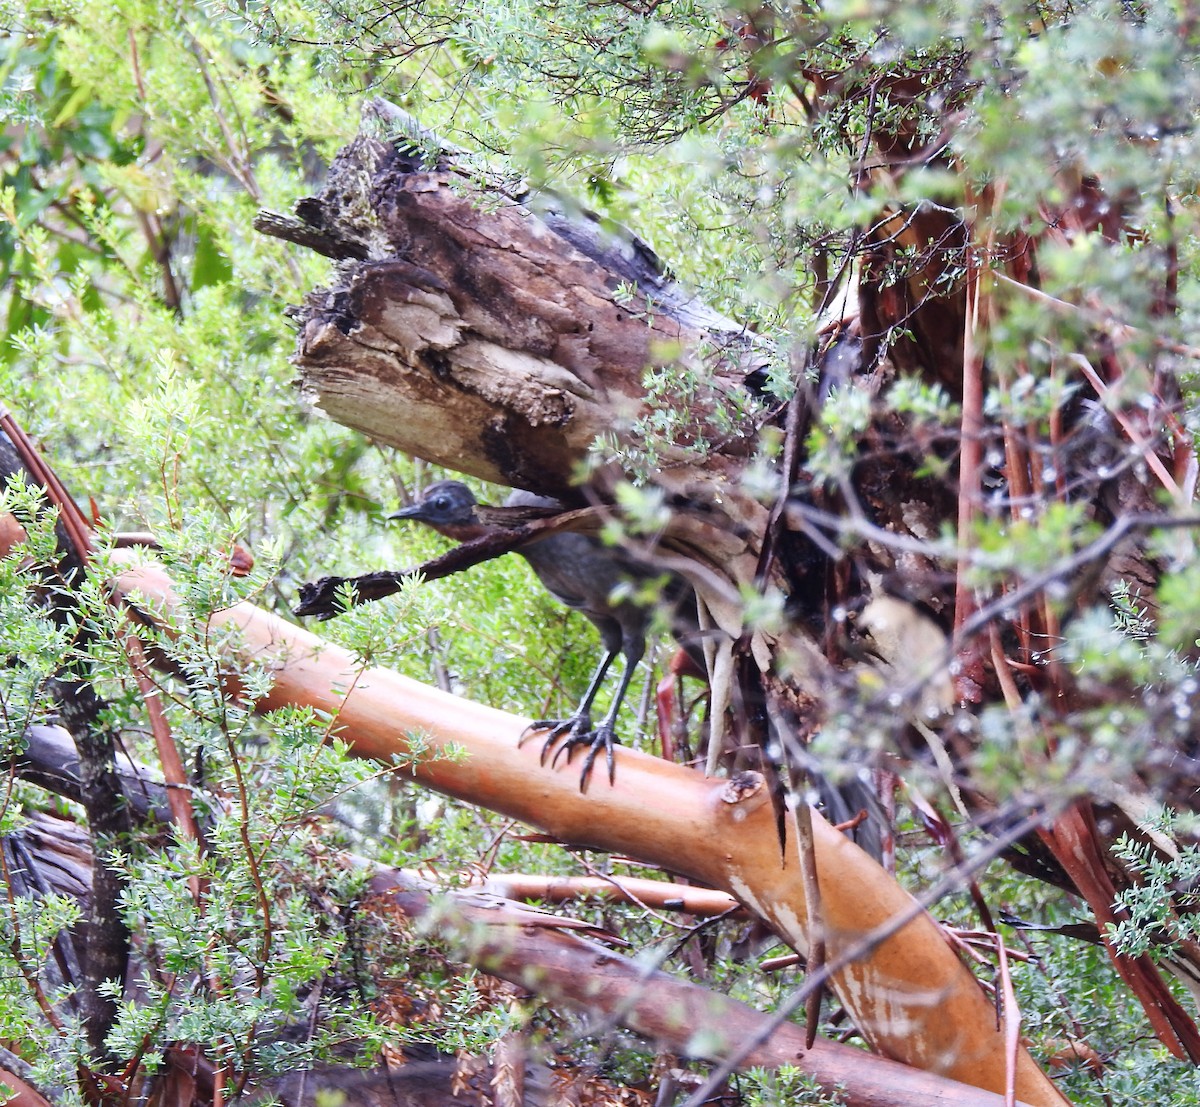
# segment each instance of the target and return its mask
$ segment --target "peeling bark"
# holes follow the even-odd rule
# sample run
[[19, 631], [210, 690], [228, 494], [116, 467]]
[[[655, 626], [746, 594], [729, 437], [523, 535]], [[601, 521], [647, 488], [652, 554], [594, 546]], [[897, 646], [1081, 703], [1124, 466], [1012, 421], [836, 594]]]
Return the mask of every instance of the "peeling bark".
[[[735, 393], [740, 404], [748, 378], [766, 365], [767, 351], [739, 326], [690, 297], [668, 274], [644, 242], [584, 214], [572, 214], [553, 198], [494, 188], [485, 190], [443, 150], [430, 159], [363, 134], [338, 156], [322, 194], [298, 208], [299, 222], [265, 212], [256, 223], [259, 230], [304, 244], [338, 226], [365, 256], [343, 264], [332, 287], [313, 293], [300, 313], [302, 332], [298, 362], [304, 388], [331, 417], [411, 454], [477, 477], [550, 495], [573, 498], [575, 470], [597, 438], [626, 428], [648, 411], [643, 377], [649, 367], [672, 365], [700, 370], [705, 384], [695, 400], [693, 438], [702, 431], [703, 419]], [[699, 467], [685, 431], [663, 460], [668, 483], [678, 490], [727, 478], [755, 443], [753, 421], [742, 421], [725, 445], [726, 467], [711, 459]], [[368, 107], [368, 117], [406, 129], [413, 124], [393, 107], [377, 100]]]

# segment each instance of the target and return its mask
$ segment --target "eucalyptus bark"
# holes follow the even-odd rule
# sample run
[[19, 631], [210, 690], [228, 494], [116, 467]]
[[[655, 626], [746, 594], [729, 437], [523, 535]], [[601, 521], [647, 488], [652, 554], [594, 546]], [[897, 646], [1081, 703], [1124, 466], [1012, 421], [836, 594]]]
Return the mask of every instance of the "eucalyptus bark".
[[[452, 947], [456, 955], [559, 1006], [579, 1011], [596, 1024], [620, 1024], [678, 1055], [719, 1063], [733, 1058], [739, 1068], [794, 1065], [813, 1075], [827, 1090], [839, 1089], [848, 1107], [914, 1107], [925, 1104], [960, 1104], [972, 1107], [1002, 1107], [1000, 1095], [918, 1070], [822, 1038], [807, 1047], [803, 1029], [789, 1021], [779, 1022], [729, 997], [649, 968], [598, 944], [607, 936], [595, 926], [521, 905], [498, 889], [438, 891], [417, 876], [379, 867], [369, 882], [370, 898], [359, 908], [388, 922], [392, 905]], [[23, 867], [49, 891], [78, 898], [89, 888], [94, 865], [72, 823], [37, 814], [23, 833], [28, 839], [30, 856]], [[52, 728], [36, 728], [19, 771], [61, 796], [77, 794], [76, 766]], [[157, 800], [145, 813], [161, 812], [164, 823], [170, 821], [161, 785], [148, 778], [146, 767], [130, 764], [120, 771], [125, 794]], [[695, 888], [679, 888], [680, 896], [696, 896], [703, 908], [718, 894]], [[641, 891], [657, 891], [654, 881], [630, 882]], [[494, 881], [498, 888], [521, 878], [501, 876]], [[596, 894], [613, 893], [614, 887], [597, 882]], [[758, 1042], [742, 1055], [742, 1043]]]

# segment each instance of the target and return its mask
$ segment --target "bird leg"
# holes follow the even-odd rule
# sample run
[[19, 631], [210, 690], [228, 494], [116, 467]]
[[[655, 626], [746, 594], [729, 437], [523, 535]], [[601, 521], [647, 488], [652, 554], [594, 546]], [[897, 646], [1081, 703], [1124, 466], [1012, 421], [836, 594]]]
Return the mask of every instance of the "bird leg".
[[[544, 765], [557, 739], [566, 733], [578, 739], [591, 733], [591, 707], [607, 672], [618, 651], [614, 649], [606, 651], [592, 677], [585, 693], [574, 713], [565, 719], [542, 719], [531, 722], [524, 730], [521, 740], [536, 732], [549, 731], [549, 736], [542, 751], [541, 762]], [[572, 744], [569, 737], [566, 749]]]
[[568, 751], [568, 762], [570, 757], [569, 751], [577, 745], [588, 744], [590, 748], [583, 763], [580, 780], [580, 791], [584, 792], [596, 758], [601, 747], [605, 750], [610, 785], [615, 784], [615, 768], [614, 747], [617, 742], [615, 727], [616, 719], [633, 676], [638, 658], [626, 652], [624, 670], [608, 711], [601, 724], [589, 733], [570, 734], [555, 755], [555, 763], [564, 749]]
[[[590, 709], [600, 686], [618, 650], [607, 650], [576, 712], [566, 720], [539, 720], [530, 724], [522, 738], [535, 731], [550, 730], [549, 736], [542, 750], [541, 760], [544, 765], [553, 748], [552, 769], [561, 757], [565, 752], [569, 762], [572, 750], [580, 746], [590, 746], [581, 770], [580, 791], [584, 792], [599, 750], [604, 749], [610, 784], [615, 782], [615, 767], [614, 748], [618, 741], [615, 729], [616, 720], [636, 668], [644, 650], [644, 640], [639, 636], [623, 643], [624, 668], [608, 711], [598, 727], [591, 726]], [[556, 743], [564, 734], [566, 739], [554, 750]]]

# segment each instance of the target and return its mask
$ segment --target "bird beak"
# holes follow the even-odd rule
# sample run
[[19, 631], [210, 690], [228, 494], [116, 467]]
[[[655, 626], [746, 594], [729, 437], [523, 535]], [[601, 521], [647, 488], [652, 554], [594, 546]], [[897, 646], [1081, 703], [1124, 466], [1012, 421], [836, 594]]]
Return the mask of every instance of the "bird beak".
[[401, 519], [419, 519], [423, 516], [424, 505], [420, 503], [415, 503], [389, 514], [386, 518], [390, 520]]

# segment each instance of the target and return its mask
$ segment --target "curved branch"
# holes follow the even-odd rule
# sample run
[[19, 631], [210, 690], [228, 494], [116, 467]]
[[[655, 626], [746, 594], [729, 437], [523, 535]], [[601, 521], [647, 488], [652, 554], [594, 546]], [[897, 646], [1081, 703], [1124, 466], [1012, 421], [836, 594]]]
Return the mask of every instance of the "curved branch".
[[[574, 767], [540, 765], [540, 743], [518, 744], [528, 720], [447, 694], [383, 668], [361, 672], [350, 653], [247, 603], [212, 616], [212, 625], [239, 631], [238, 662], [269, 663], [275, 680], [271, 692], [254, 706], [261, 712], [297, 703], [336, 717], [338, 735], [359, 755], [392, 764], [409, 753], [408, 734], [422, 734], [432, 751], [411, 770], [418, 783], [518, 819], [577, 845], [636, 856], [644, 863], [685, 874], [733, 894], [799, 951], [809, 948], [804, 897], [791, 821], [785, 855], [781, 860], [771, 800], [757, 773], [730, 780], [706, 779], [686, 768], [626, 749], [619, 749], [615, 785], [600, 778], [581, 796]], [[947, 944], [933, 920], [870, 858], [814, 813], [813, 834], [830, 962], [862, 946], [864, 954], [832, 975], [833, 988], [874, 1047], [894, 1059], [1000, 1093], [1005, 1088], [1005, 1044], [989, 1000]], [[116, 588], [147, 616], [168, 624], [178, 601], [160, 568], [130, 561]], [[1058, 1107], [1066, 1101], [1023, 1050], [1016, 1071], [1017, 1096], [1030, 1103]], [[465, 749], [467, 756], [451, 759], [436, 756], [451, 743]]]

